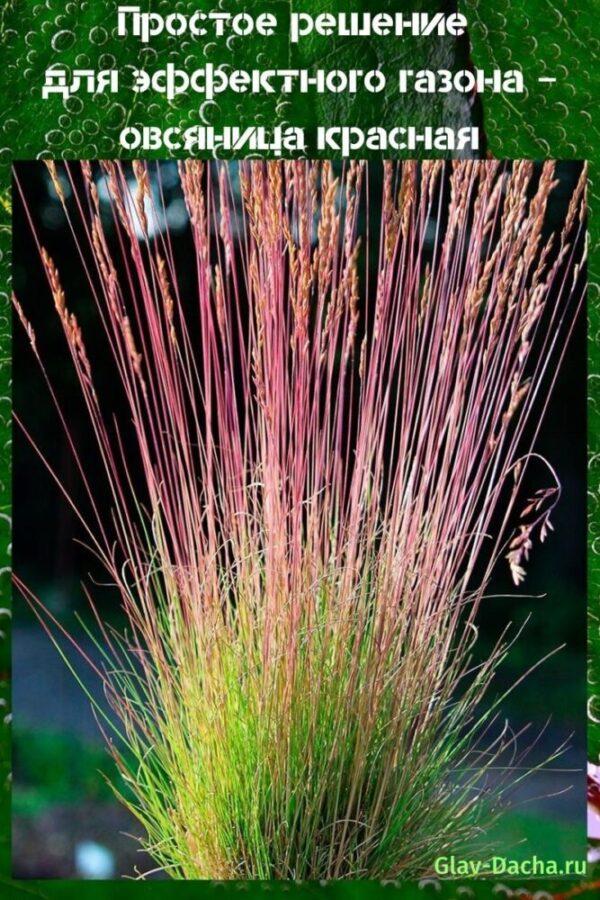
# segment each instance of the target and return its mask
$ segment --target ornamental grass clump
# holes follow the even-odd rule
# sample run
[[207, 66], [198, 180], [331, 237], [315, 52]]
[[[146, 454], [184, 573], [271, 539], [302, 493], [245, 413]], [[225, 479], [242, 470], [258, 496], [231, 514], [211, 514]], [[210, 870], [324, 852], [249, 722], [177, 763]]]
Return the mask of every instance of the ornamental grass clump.
[[[518, 774], [498, 777], [515, 735], [493, 725], [500, 698], [487, 695], [490, 684], [511, 643], [505, 633], [484, 663], [474, 663], [478, 613], [495, 565], [507, 565], [519, 585], [533, 541], [545, 538], [560, 488], [555, 476], [530, 499], [522, 496], [524, 473], [581, 296], [584, 175], [575, 188], [562, 230], [548, 239], [544, 229], [548, 199], [556, 184], [553, 163], [445, 162], [365, 164], [296, 161], [220, 163], [191, 161], [178, 164], [190, 235], [174, 235], [166, 228], [161, 168], [146, 162], [48, 165], [85, 270], [99, 328], [84, 335], [55, 261], [37, 244], [111, 495], [110, 509], [100, 505], [70, 427], [66, 404], [47, 380], [87, 501], [77, 504], [63, 485], [86, 540], [120, 593], [128, 627], [120, 634], [96, 615], [95, 634], [105, 665], [88, 660], [104, 684], [111, 711], [97, 714], [122, 773], [115, 789], [145, 827], [145, 845], [163, 871], [176, 878], [297, 879], [413, 877], [430, 871], [436, 855], [467, 852], [495, 817]], [[127, 403], [128, 415], [114, 419], [112, 393], [97, 389], [92, 348], [104, 340], [112, 355], [115, 387]], [[174, 241], [189, 240], [194, 291], [182, 290]], [[20, 580], [16, 581], [59, 644], [69, 637]], [[43, 372], [43, 339], [15, 297], [15, 306]]]

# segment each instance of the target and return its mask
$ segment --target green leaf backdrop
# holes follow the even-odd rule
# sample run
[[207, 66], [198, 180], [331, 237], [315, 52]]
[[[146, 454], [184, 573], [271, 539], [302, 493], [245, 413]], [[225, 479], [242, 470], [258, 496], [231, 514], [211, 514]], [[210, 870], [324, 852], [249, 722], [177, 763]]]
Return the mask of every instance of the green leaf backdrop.
[[[298, 895], [361, 900], [382, 895], [412, 897], [531, 896], [540, 889], [562, 898], [596, 886], [567, 884], [424, 883], [417, 885], [346, 883], [324, 885], [172, 883], [166, 882], [11, 882], [10, 877], [10, 642], [8, 610], [10, 603], [10, 402], [10, 160], [41, 157], [106, 158], [121, 156], [117, 135], [124, 125], [151, 121], [167, 125], [202, 121], [208, 124], [292, 123], [389, 124], [404, 120], [415, 123], [462, 122], [482, 114], [489, 154], [499, 157], [588, 159], [590, 163], [589, 368], [589, 482], [590, 752], [596, 760], [600, 751], [600, 653], [600, 245], [598, 226], [600, 211], [600, 178], [597, 173], [599, 130], [596, 109], [600, 83], [598, 63], [600, 0], [463, 0], [458, 4], [470, 21], [470, 41], [380, 40], [376, 42], [315, 38], [292, 48], [283, 35], [259, 42], [236, 39], [199, 48], [185, 41], [163, 38], [146, 47], [114, 37], [117, 3], [89, 0], [4, 0], [0, 5], [0, 48], [4, 59], [0, 131], [0, 573], [2, 597], [0, 601], [0, 791], [0, 897], [28, 895], [51, 898], [129, 898], [132, 894], [155, 899], [229, 896], [233, 894]], [[40, 91], [44, 69], [55, 60], [85, 68], [136, 66], [156, 67], [168, 59], [189, 67], [235, 60], [236, 66], [276, 64], [331, 67], [353, 65], [385, 68], [462, 68], [470, 51], [472, 63], [481, 68], [522, 68], [527, 78], [528, 96], [515, 98], [484, 94], [481, 106], [409, 101], [390, 92], [367, 101], [340, 99], [312, 103], [292, 98], [225, 100], [207, 105], [196, 96], [169, 102], [125, 93], [113, 98], [91, 98], [42, 103]], [[456, 4], [442, 0], [352, 3], [352, 10], [452, 11]], [[283, 21], [290, 8], [313, 12], [348, 8], [336, 0], [295, 4], [279, 0], [259, 8], [275, 10]], [[168, 13], [176, 5], [161, 1], [139, 3], [143, 8]], [[201, 5], [183, 0], [175, 8], [188, 13]], [[539, 84], [538, 76], [556, 75], [557, 84]], [[224, 0], [218, 8], [235, 9]]]

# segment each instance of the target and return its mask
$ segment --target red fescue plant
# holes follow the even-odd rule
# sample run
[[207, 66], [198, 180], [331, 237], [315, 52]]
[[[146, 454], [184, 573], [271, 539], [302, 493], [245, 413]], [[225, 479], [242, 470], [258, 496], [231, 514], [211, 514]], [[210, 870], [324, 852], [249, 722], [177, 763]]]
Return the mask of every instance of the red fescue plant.
[[[145, 847], [173, 878], [298, 879], [413, 877], [430, 871], [434, 858], [445, 852], [466, 852], [500, 809], [508, 783], [495, 773], [514, 738], [508, 730], [491, 733], [500, 698], [486, 699], [486, 690], [510, 646], [505, 634], [485, 662], [473, 664], [477, 615], [495, 564], [508, 564], [518, 585], [533, 541], [545, 537], [560, 487], [554, 478], [529, 501], [519, 495], [539, 424], [581, 297], [584, 175], [575, 189], [562, 230], [547, 240], [543, 231], [548, 199], [556, 184], [554, 164], [488, 162], [348, 164], [299, 161], [216, 163], [189, 161], [178, 166], [193, 242], [194, 291], [183, 293], [172, 247], [177, 238], [165, 229], [161, 168], [146, 162], [48, 165], [88, 279], [101, 330], [84, 336], [52, 258], [37, 244], [112, 496], [111, 508], [101, 508], [70, 430], [65, 402], [47, 382], [89, 502], [85, 511], [65, 491], [90, 545], [119, 591], [128, 624], [121, 636], [97, 619], [97, 642], [106, 664], [97, 667], [113, 712], [97, 711], [125, 783], [114, 787], [145, 827]], [[106, 339], [129, 421], [113, 421], [112, 397], [98, 394], [88, 349]], [[17, 577], [17, 583], [60, 643], [66, 633]], [[16, 297], [15, 306], [44, 372], [42, 344]]]

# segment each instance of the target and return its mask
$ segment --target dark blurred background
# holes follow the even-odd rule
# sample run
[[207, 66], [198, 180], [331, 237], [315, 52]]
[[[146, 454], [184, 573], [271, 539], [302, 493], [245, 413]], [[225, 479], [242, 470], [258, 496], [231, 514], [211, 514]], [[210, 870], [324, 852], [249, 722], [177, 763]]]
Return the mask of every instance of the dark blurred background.
[[[516, 628], [531, 617], [502, 671], [496, 688], [499, 694], [550, 651], [563, 643], [567, 646], [534, 671], [505, 702], [502, 710], [516, 731], [531, 723], [520, 745], [527, 746], [542, 732], [528, 762], [540, 762], [566, 741], [567, 748], [559, 760], [527, 780], [514, 796], [514, 806], [496, 832], [499, 843], [510, 845], [510, 856], [558, 859], [585, 858], [585, 719], [586, 385], [585, 317], [580, 313], [536, 448], [559, 473], [564, 493], [552, 519], [555, 529], [544, 545], [535, 546], [525, 582], [516, 597], [507, 566], [499, 565], [480, 615], [480, 652], [484, 657], [509, 621]], [[114, 770], [84, 693], [17, 592], [15, 592], [13, 639], [13, 870], [15, 877], [112, 877], [153, 868], [134, 840], [141, 828], [114, 799], [105, 779]], [[87, 550], [74, 541], [83, 537], [75, 517], [18, 427], [14, 429], [14, 570], [95, 658], [97, 654], [74, 617], [87, 609], [80, 580], [103, 580]], [[79, 448], [92, 484], [102, 493], [103, 484], [84, 410], [78, 403], [78, 389], [19, 192], [15, 184], [13, 231], [13, 288], [32, 322], [58, 396], [69, 399], [66, 407], [75, 445]], [[76, 312], [85, 333], [99, 333], [93, 299], [67, 223], [46, 170], [42, 163], [19, 163], [15, 173], [41, 242], [58, 265], [69, 306]], [[20, 323], [14, 322], [14, 406], [68, 489], [84, 503], [71, 455]], [[170, 228], [182, 297], [193, 296], [195, 268], [188, 222], [175, 162], [160, 163], [166, 214], [156, 229]], [[560, 183], [550, 202], [546, 229], [559, 228], [581, 167], [576, 163], [558, 164]], [[88, 351], [94, 350], [99, 393], [110, 396], [114, 377], [108, 356], [88, 341]], [[111, 588], [95, 587], [92, 595], [103, 616], [119, 626], [118, 599]], [[531, 466], [532, 489], [547, 485], [548, 477], [541, 467]], [[111, 239], [107, 197], [106, 204], [106, 227]]]

